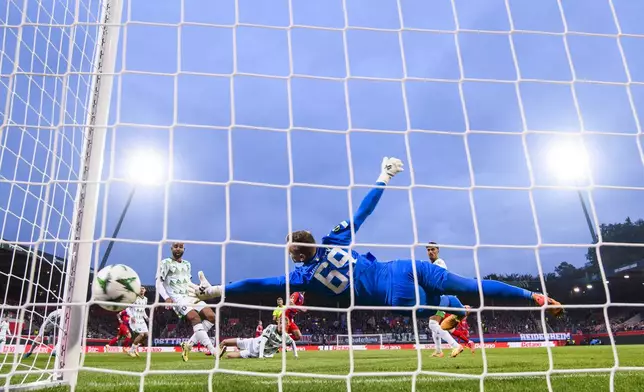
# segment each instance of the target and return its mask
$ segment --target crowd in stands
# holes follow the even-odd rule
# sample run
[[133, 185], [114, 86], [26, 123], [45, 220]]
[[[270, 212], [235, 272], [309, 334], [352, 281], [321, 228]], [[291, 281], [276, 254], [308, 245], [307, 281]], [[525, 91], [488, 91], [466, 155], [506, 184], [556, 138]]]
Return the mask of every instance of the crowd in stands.
[[[543, 333], [541, 310], [529, 311], [483, 311], [481, 322], [484, 334]], [[384, 311], [352, 311], [351, 316], [351, 327], [354, 334], [413, 334], [415, 331], [412, 318], [400, 316]], [[546, 315], [547, 332], [596, 333], [606, 332], [606, 322], [603, 309], [573, 309], [568, 311], [561, 317], [553, 319]], [[229, 307], [223, 307], [220, 314], [219, 334], [223, 337], [253, 336], [259, 319], [265, 326], [272, 323], [272, 312]], [[326, 335], [348, 334], [347, 312], [320, 312], [310, 311], [296, 315], [296, 321], [303, 335], [311, 335], [314, 341], [322, 341]], [[184, 338], [192, 335], [192, 328], [188, 323], [179, 319], [173, 311], [161, 306], [154, 311], [153, 338]], [[115, 313], [107, 311], [93, 305], [89, 311], [89, 319], [87, 333], [88, 338], [112, 338], [117, 328], [117, 318]], [[611, 308], [608, 313], [612, 332], [639, 330], [644, 330], [644, 316], [639, 308]], [[25, 321], [23, 325], [23, 334], [36, 334], [47, 313], [55, 308], [35, 308], [25, 312]], [[472, 313], [468, 318], [471, 333], [478, 336], [479, 328], [476, 313]], [[417, 332], [422, 333], [428, 331], [428, 318], [418, 318]], [[11, 318], [16, 318], [17, 310], [5, 310], [2, 315]], [[8, 305], [19, 305], [8, 301]]]

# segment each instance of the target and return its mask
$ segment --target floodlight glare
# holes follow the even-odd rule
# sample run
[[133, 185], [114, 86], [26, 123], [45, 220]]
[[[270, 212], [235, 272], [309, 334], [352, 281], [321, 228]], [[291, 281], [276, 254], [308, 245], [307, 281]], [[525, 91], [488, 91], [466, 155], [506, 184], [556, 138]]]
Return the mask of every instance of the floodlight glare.
[[574, 286], [573, 291], [577, 293], [580, 292], [580, 288], [579, 287], [575, 287]]
[[151, 150], [142, 150], [132, 154], [128, 163], [128, 174], [131, 181], [141, 184], [151, 185], [160, 183], [163, 178], [163, 170], [164, 164], [159, 154]]
[[589, 160], [581, 140], [576, 138], [552, 146], [548, 154], [548, 162], [551, 169], [561, 180], [568, 181], [581, 179], [586, 175], [589, 163]]
[[590, 284], [587, 284], [586, 288], [587, 286], [587, 289], [591, 289], [594, 287]]

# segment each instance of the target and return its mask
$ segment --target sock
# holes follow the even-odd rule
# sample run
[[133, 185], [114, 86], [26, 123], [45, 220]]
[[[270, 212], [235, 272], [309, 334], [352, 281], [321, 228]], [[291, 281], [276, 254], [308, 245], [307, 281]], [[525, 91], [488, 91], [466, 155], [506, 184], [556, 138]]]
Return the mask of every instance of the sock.
[[[481, 280], [484, 297], [501, 298], [520, 298], [531, 299], [533, 293], [527, 290], [501, 282], [492, 280]], [[445, 275], [445, 279], [442, 286], [444, 292], [455, 295], [462, 294], [478, 294], [478, 282], [476, 279], [466, 278], [456, 274], [447, 272]]]
[[[193, 334], [187, 342], [188, 345], [192, 346], [199, 345], [199, 341], [196, 335], [196, 333], [193, 333]], [[198, 348], [199, 350], [199, 347]]]
[[213, 323], [208, 320], [203, 320], [202, 323], [207, 334], [210, 331], [214, 325]]
[[114, 345], [118, 342], [118, 338], [120, 337], [116, 336], [115, 337], [111, 339], [108, 343], [109, 346], [113, 346]]
[[430, 320], [429, 323], [429, 328], [431, 329], [432, 335], [432, 339], [434, 343], [436, 348], [434, 349], [438, 352], [442, 352], [442, 349], [441, 344], [442, 344], [439, 331], [441, 328], [437, 321], [435, 320]]
[[467, 344], [469, 343], [469, 339], [466, 333], [462, 331], [456, 330], [451, 334], [456, 337], [462, 340]]
[[197, 341], [207, 348], [211, 354], [216, 355], [216, 351], [202, 323], [199, 323], [193, 326], [194, 335]]
[[123, 347], [127, 347], [130, 346], [132, 339], [130, 338], [126, 338], [123, 343]]
[[292, 347], [294, 355], [295, 356], [297, 357], [298, 356], [296, 343], [293, 339], [292, 341]]
[[441, 328], [439, 333], [441, 338], [447, 342], [452, 348], [458, 348], [460, 345], [448, 331], [444, 330]]

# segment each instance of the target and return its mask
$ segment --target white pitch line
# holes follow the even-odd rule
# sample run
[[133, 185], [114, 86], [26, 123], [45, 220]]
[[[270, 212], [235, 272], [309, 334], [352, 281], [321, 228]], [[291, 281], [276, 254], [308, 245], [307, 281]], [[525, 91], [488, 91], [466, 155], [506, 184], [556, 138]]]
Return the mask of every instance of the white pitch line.
[[[411, 376], [397, 377], [398, 376], [386, 377], [369, 377], [353, 376], [351, 382], [353, 384], [406, 383], [411, 383]], [[191, 381], [170, 379], [166, 380], [159, 380], [151, 379], [145, 381], [145, 386], [174, 386], [203, 385], [203, 383]], [[551, 377], [556, 379], [569, 378], [609, 378], [609, 373], [565, 373], [563, 374], [552, 374]], [[477, 381], [476, 379], [457, 377], [459, 376], [427, 376], [420, 374], [417, 382], [430, 381], [447, 381], [451, 382], [460, 381]], [[291, 377], [282, 379], [284, 384], [300, 385], [304, 384], [309, 385], [317, 385], [329, 382], [318, 378], [312, 379], [295, 378]], [[533, 375], [529, 376], [489, 376], [485, 378], [490, 381], [501, 380], [541, 379], [546, 377]], [[81, 382], [80, 384], [96, 389], [113, 389], [115, 385], [101, 382], [90, 382], [86, 384]], [[243, 381], [252, 384], [275, 385], [277, 380], [252, 379], [250, 376]], [[117, 386], [135, 386], [139, 385], [139, 381], [133, 382], [119, 382]], [[619, 375], [644, 375], [642, 372], [618, 372]], [[345, 383], [345, 380], [334, 380], [337, 382]]]

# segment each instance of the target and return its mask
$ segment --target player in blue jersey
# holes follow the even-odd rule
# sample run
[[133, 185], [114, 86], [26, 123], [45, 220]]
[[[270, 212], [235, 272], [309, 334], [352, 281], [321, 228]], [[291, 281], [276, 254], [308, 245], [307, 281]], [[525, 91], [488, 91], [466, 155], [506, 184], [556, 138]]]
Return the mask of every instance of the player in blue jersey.
[[[300, 265], [288, 275], [291, 292], [304, 291], [331, 297], [349, 295], [352, 287], [356, 305], [410, 307], [416, 305], [416, 282], [419, 286], [419, 305], [463, 307], [452, 295], [467, 294], [478, 294], [478, 281], [455, 274], [428, 261], [414, 260], [396, 260], [380, 263], [372, 253], [360, 254], [348, 248], [352, 241], [353, 233], [358, 231], [367, 218], [374, 210], [391, 178], [404, 169], [400, 159], [384, 157], [382, 164], [382, 170], [375, 187], [364, 198], [352, 220], [340, 222], [318, 245], [309, 231], [296, 231], [287, 236], [288, 249], [291, 259]], [[210, 285], [203, 273], [199, 272], [200, 283], [189, 285], [189, 295], [200, 300], [221, 297], [225, 288], [226, 294], [244, 294], [261, 292], [269, 294], [282, 295], [286, 292], [287, 276], [242, 280], [225, 285]], [[481, 280], [484, 297], [528, 299], [542, 307], [548, 301], [550, 313], [558, 315], [562, 310], [558, 302], [541, 294], [493, 280]], [[466, 312], [450, 310], [456, 316], [449, 322], [442, 325], [442, 329], [453, 329]], [[419, 316], [431, 316], [436, 310], [420, 309]], [[417, 280], [413, 278], [415, 265]]]

